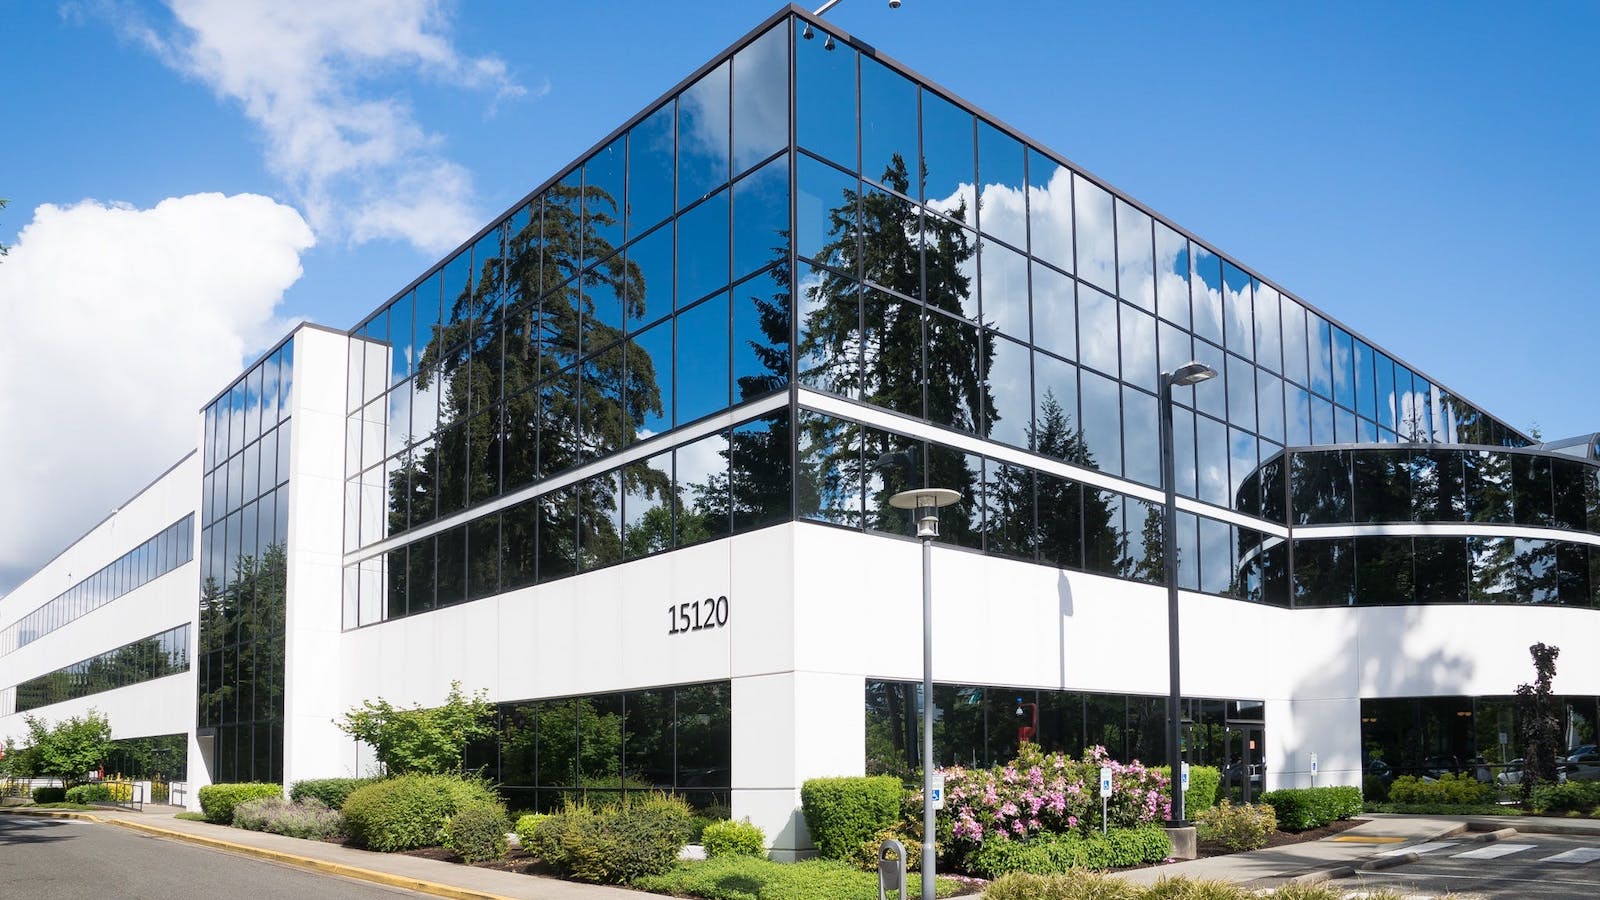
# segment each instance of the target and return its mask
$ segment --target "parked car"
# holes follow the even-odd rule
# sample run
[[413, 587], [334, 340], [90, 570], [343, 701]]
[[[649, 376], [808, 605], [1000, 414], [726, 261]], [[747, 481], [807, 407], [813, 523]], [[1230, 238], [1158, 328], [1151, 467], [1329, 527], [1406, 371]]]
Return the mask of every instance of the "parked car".
[[[1525, 764], [1524, 758], [1517, 758], [1510, 761], [1496, 777], [1496, 783], [1503, 785], [1518, 785], [1522, 783]], [[1558, 762], [1556, 779], [1558, 783], [1568, 781], [1568, 773], [1566, 769], [1566, 764]]]
[[1600, 781], [1600, 751], [1591, 750], [1567, 757], [1565, 765], [1561, 767], [1568, 780], [1577, 781]]

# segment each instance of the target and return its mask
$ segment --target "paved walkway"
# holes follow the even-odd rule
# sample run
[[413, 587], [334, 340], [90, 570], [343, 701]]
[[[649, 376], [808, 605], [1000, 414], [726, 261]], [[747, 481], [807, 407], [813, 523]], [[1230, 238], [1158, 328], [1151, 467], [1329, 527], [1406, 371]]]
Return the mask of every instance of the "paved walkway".
[[1383, 814], [1365, 814], [1369, 821], [1325, 839], [1269, 849], [1174, 863], [1123, 872], [1120, 876], [1144, 885], [1166, 877], [1184, 876], [1195, 879], [1217, 879], [1264, 888], [1291, 881], [1318, 881], [1347, 876], [1363, 865], [1385, 867], [1410, 860], [1405, 854], [1413, 846], [1456, 835], [1463, 841], [1490, 841], [1509, 836], [1508, 828], [1522, 834], [1549, 833], [1600, 837], [1600, 821], [1528, 816], [1419, 816]]
[[[623, 888], [591, 885], [468, 866], [398, 854], [377, 853], [331, 844], [177, 819], [173, 808], [153, 808], [142, 813], [102, 808], [92, 813], [51, 810], [26, 811], [10, 808], [6, 813], [87, 819], [286, 864], [458, 900], [640, 900], [647, 895]], [[1511, 828], [1521, 834], [1547, 833], [1600, 837], [1600, 821], [1518, 816], [1411, 816], [1371, 814], [1368, 821], [1329, 838], [1283, 847], [1161, 865], [1119, 873], [1122, 878], [1147, 885], [1167, 876], [1222, 880], [1265, 888], [1291, 881], [1316, 881], [1347, 876], [1361, 867], [1383, 867], [1407, 861], [1412, 847], [1455, 835], [1459, 841], [1491, 841], [1510, 836]]]

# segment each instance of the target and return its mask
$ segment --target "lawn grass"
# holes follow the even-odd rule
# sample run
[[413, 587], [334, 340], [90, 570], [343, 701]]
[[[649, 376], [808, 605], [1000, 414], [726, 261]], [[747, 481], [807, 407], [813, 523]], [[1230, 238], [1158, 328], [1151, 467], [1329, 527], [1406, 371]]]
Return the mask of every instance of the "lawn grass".
[[[781, 863], [759, 858], [731, 856], [702, 861], [681, 863], [667, 874], [636, 879], [631, 886], [644, 891], [711, 900], [872, 900], [877, 897], [877, 873], [860, 870], [846, 863], [821, 860]], [[940, 897], [953, 896], [963, 889], [962, 883], [952, 879], [938, 878], [935, 890]], [[920, 877], [908, 874], [907, 896], [919, 896]]]

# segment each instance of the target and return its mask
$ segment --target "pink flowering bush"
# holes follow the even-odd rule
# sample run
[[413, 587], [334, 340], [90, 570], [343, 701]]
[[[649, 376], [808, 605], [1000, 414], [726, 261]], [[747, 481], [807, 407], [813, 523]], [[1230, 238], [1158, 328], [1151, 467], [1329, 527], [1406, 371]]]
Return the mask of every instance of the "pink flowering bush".
[[1130, 828], [1162, 822], [1170, 815], [1169, 778], [1159, 771], [1136, 762], [1125, 764], [1112, 760], [1102, 746], [1091, 747], [1077, 760], [1063, 753], [1045, 753], [1035, 745], [1023, 744], [1016, 759], [1004, 766], [984, 770], [955, 767], [943, 770], [946, 781], [946, 804], [940, 815], [950, 817], [953, 848], [959, 855], [994, 837], [1022, 841], [1039, 833], [1099, 832], [1102, 818], [1099, 791], [1099, 768], [1111, 767], [1113, 791], [1107, 811], [1110, 828]]

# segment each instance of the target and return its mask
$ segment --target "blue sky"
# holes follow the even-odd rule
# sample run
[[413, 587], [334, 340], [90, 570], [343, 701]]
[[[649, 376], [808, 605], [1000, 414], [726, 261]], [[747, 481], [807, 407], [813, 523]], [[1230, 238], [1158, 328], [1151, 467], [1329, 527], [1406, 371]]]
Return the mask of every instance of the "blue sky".
[[[0, 484], [0, 594], [193, 445], [191, 411], [298, 317], [347, 328], [475, 230], [777, 8], [753, 2], [526, 3], [413, 0], [0, 0], [9, 77], [0, 107], [11, 126], [0, 150], [0, 242], [16, 246], [0, 267], [0, 430], [0, 471], [19, 484]], [[1600, 235], [1599, 155], [1600, 3], [1484, 3], [984, 4], [939, 0], [844, 0], [828, 19], [1139, 199], [1509, 423], [1554, 437], [1600, 428], [1588, 382], [1589, 352], [1600, 318], [1590, 261]], [[115, 451], [92, 437], [124, 432]]]

